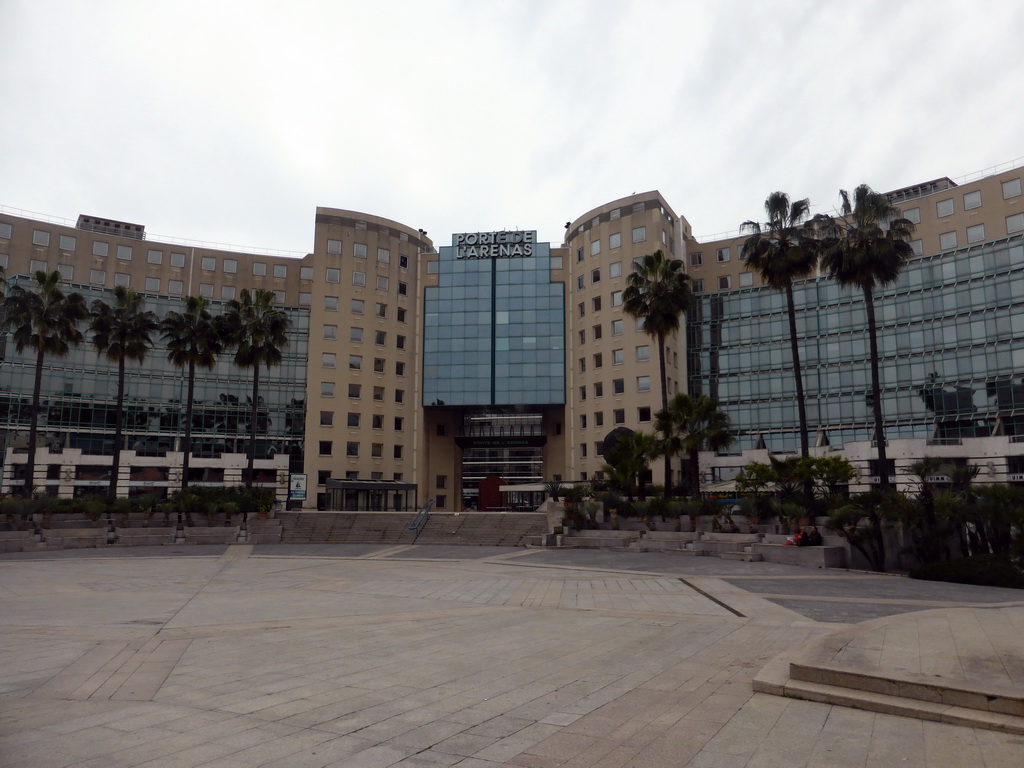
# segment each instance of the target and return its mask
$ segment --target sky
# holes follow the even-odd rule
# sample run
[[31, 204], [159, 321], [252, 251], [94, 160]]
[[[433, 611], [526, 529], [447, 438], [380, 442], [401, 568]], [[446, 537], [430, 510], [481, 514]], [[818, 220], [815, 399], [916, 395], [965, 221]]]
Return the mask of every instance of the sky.
[[311, 250], [316, 205], [366, 212], [426, 230], [435, 244], [449, 244], [454, 232], [535, 228], [541, 241], [561, 243], [565, 223], [620, 197], [657, 188], [700, 240], [735, 231], [744, 220], [762, 218], [764, 198], [777, 189], [811, 201], [813, 212], [831, 212], [839, 192], [865, 182], [881, 192], [944, 176], [960, 178], [998, 166], [1024, 164], [1024, 58], [1020, 46], [1024, 9], [1020, 0], [704, 0], [288, 0], [173, 0], [0, 0], [0, 210], [74, 220], [80, 213], [144, 224], [149, 235], [301, 253]]

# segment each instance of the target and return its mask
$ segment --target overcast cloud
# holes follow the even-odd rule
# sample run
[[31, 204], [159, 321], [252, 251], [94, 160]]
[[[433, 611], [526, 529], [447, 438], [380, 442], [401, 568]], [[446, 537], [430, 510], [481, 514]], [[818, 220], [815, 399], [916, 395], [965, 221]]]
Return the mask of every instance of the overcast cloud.
[[1019, 0], [846, 0], [659, 2], [655, 0], [437, 0], [241, 2], [126, 0], [0, 0], [0, 104], [0, 205], [73, 220], [80, 212], [144, 224], [151, 235], [305, 252], [311, 248], [316, 205], [365, 211], [428, 230], [435, 243], [447, 244], [453, 231], [538, 229], [542, 240], [560, 243], [565, 222], [615, 198], [658, 188], [699, 237], [735, 230], [743, 220], [760, 217], [765, 196], [776, 188], [811, 200], [815, 210], [832, 210], [839, 190], [865, 182], [882, 191], [946, 175], [956, 178], [1003, 163], [1024, 162], [1024, 58], [1021, 54], [1024, 6]]

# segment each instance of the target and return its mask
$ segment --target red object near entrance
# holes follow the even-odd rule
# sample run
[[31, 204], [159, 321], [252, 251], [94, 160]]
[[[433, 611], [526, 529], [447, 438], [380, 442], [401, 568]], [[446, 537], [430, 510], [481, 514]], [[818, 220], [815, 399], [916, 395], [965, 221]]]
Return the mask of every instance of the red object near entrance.
[[497, 476], [490, 476], [481, 481], [479, 488], [479, 498], [478, 507], [479, 511], [491, 511], [501, 508], [501, 500], [500, 487], [507, 484], [505, 480]]

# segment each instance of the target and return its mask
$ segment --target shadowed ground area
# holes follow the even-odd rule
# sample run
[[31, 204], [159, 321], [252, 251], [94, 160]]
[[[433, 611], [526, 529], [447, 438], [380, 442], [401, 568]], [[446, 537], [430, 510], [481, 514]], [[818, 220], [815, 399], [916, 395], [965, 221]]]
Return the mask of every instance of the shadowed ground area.
[[666, 766], [1018, 766], [1024, 763], [1024, 736], [937, 723], [755, 693], [750, 683], [777, 654], [815, 645], [849, 623], [923, 609], [1022, 605], [1020, 592], [908, 581], [895, 577], [647, 553], [426, 546], [232, 546], [51, 552], [0, 556], [0, 766], [208, 767], [398, 766], [647, 767]]

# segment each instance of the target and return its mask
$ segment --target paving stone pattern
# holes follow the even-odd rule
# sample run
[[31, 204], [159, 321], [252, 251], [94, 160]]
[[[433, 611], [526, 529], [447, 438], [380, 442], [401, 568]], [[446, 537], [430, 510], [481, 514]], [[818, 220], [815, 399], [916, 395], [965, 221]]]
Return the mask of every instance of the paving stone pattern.
[[[828, 634], [839, 625], [814, 622], [731, 579], [743, 565], [748, 576], [792, 576], [790, 589], [803, 596], [808, 574], [789, 567], [743, 563], [695, 564], [691, 571], [670, 556], [627, 557], [617, 569], [606, 553], [556, 553], [506, 548], [462, 548], [396, 546], [306, 547], [192, 547], [184, 558], [170, 548], [127, 553], [0, 555], [0, 765], [22, 768], [93, 766], [98, 768], [398, 766], [652, 768], [663, 766], [1019, 766], [1024, 763], [1024, 738], [752, 693], [751, 679], [773, 656]], [[866, 580], [859, 574], [828, 574], [853, 580], [848, 595]], [[914, 610], [913, 594], [901, 595], [906, 610]]]

